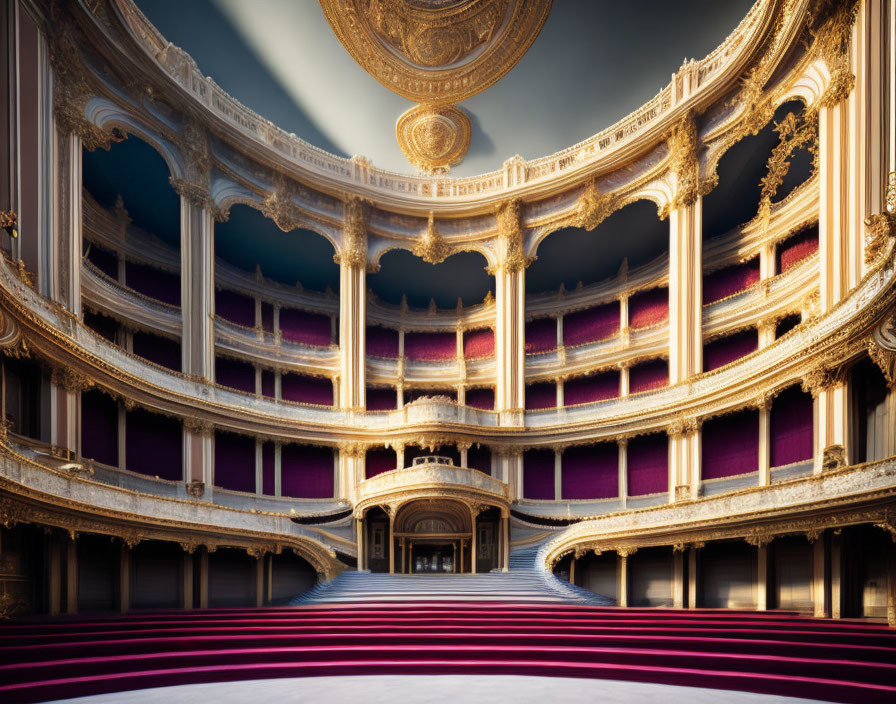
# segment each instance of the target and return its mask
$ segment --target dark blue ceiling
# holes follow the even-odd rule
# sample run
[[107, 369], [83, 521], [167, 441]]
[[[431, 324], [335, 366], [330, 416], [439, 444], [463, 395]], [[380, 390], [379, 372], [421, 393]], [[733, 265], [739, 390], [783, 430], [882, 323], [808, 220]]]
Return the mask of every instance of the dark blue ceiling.
[[483, 255], [471, 252], [461, 252], [436, 265], [429, 264], [405, 250], [391, 250], [381, 257], [379, 272], [368, 275], [368, 285], [380, 299], [392, 304], [399, 304], [403, 293], [407, 296], [409, 307], [426, 308], [432, 298], [438, 308], [455, 309], [459, 296], [465, 306], [481, 302], [490, 290], [494, 293], [494, 277], [486, 273], [487, 261]]

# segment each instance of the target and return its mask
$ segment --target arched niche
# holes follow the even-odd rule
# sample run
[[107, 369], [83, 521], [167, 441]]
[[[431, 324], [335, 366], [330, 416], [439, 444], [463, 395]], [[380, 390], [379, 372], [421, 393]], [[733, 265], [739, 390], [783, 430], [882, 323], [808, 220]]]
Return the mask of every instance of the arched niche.
[[300, 228], [285, 233], [271, 220], [265, 217], [259, 210], [244, 204], [236, 204], [231, 206], [228, 221], [215, 224], [215, 254], [216, 260], [253, 274], [259, 267], [264, 278], [289, 286], [300, 284], [302, 288], [323, 292], [329, 287], [334, 293], [339, 291], [339, 267], [334, 260], [335, 250], [331, 242], [324, 236], [308, 229]]
[[[734, 228], [747, 222], [757, 215], [762, 195], [762, 180], [768, 172], [768, 162], [780, 138], [775, 126], [784, 121], [791, 112], [800, 121], [805, 115], [805, 105], [800, 99], [792, 99], [779, 106], [770, 121], [755, 135], [748, 136], [735, 144], [719, 159], [716, 169], [719, 184], [703, 198], [702, 207], [703, 237], [708, 239], [725, 234]], [[771, 202], [779, 202], [812, 176], [812, 155], [805, 145], [795, 150], [788, 158], [790, 165], [781, 185], [777, 188]]]
[[494, 294], [494, 277], [486, 271], [488, 263], [484, 256], [477, 252], [460, 252], [449, 257], [439, 264], [430, 264], [406, 250], [394, 249], [383, 254], [379, 261], [380, 270], [367, 276], [368, 285], [378, 298], [389, 304], [399, 305], [404, 294], [410, 307], [424, 309], [434, 300], [438, 309], [455, 309], [459, 297], [465, 307], [479, 303], [490, 293]]
[[549, 235], [540, 243], [534, 253], [537, 258], [526, 271], [526, 293], [533, 294], [556, 291], [562, 283], [567, 290], [574, 289], [580, 282], [587, 285], [615, 276], [626, 257], [630, 268], [646, 264], [668, 250], [669, 226], [658, 217], [656, 204], [647, 200], [639, 200], [624, 207], [610, 216], [592, 231], [574, 227], [564, 228]]
[[395, 532], [416, 535], [455, 535], [471, 533], [472, 529], [471, 523], [472, 519], [469, 507], [461, 502], [448, 500], [421, 500], [408, 503], [401, 507], [396, 514], [395, 523]]

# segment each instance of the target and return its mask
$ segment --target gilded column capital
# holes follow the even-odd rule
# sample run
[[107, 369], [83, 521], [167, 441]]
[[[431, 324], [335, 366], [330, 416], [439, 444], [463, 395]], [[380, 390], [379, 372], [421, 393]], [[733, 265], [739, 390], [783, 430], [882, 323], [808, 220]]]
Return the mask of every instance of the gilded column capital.
[[775, 534], [764, 532], [755, 532], [744, 536], [744, 540], [750, 545], [759, 548], [765, 547], [773, 541], [775, 537]]
[[194, 435], [209, 436], [214, 433], [214, 424], [204, 419], [194, 416], [186, 416], [183, 420], [183, 424], [184, 430]]
[[338, 264], [347, 266], [351, 268], [362, 268], [375, 271], [378, 267], [374, 267], [368, 264], [368, 240], [367, 233], [369, 221], [369, 202], [356, 197], [351, 197], [343, 202], [343, 239], [341, 252], [334, 255], [334, 261]]
[[849, 55], [851, 30], [855, 22], [859, 4], [856, 0], [848, 0], [845, 2], [831, 3], [831, 10], [818, 29], [810, 31], [815, 40], [814, 46], [815, 54], [825, 62], [830, 73], [830, 81], [819, 101], [820, 107], [832, 107], [847, 98], [854, 88], [856, 77], [850, 69]]
[[[523, 230], [521, 219], [521, 203], [519, 199], [511, 199], [498, 206], [496, 212], [498, 247], [498, 263], [497, 270], [511, 273], [523, 270], [534, 260], [530, 257], [526, 257], [524, 253]], [[490, 273], [496, 273], [493, 269]]]
[[63, 368], [57, 367], [53, 367], [51, 371], [51, 383], [54, 385], [64, 389], [67, 393], [76, 393], [87, 390], [94, 386], [94, 381], [84, 374], [69, 367]]
[[426, 262], [430, 264], [439, 264], [452, 254], [452, 248], [450, 244], [441, 234], [436, 226], [433, 213], [430, 212], [427, 223], [427, 227], [423, 234], [416, 240], [412, 249], [413, 254], [421, 258]]
[[822, 392], [833, 387], [836, 383], [835, 375], [832, 370], [823, 365], [819, 365], [808, 371], [803, 377], [801, 383], [801, 387], [803, 391], [809, 393], [815, 398]]
[[202, 181], [195, 181], [180, 177], [170, 176], [169, 182], [175, 192], [195, 206], [208, 210], [214, 219], [219, 222], [225, 222], [229, 217], [229, 213], [218, 206], [210, 192], [209, 185]]
[[586, 186], [576, 205], [574, 220], [575, 225], [588, 231], [593, 230], [619, 207], [619, 201], [613, 194], [599, 192], [596, 183], [596, 179], [591, 179]]
[[670, 162], [670, 170], [674, 180], [674, 194], [669, 204], [662, 209], [661, 217], [665, 218], [672, 210], [682, 207], [687, 207], [695, 203], [700, 194], [699, 189], [698, 131], [694, 112], [690, 110], [672, 129], [666, 137]]

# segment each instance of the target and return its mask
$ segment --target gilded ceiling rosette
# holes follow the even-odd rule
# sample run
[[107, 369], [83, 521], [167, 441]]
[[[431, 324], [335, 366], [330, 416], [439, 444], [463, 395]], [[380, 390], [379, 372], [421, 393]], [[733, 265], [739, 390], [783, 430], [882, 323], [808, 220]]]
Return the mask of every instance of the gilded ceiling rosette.
[[470, 141], [470, 121], [466, 114], [454, 104], [486, 89], [507, 73], [524, 55], [540, 32], [550, 10], [552, 0], [319, 0], [325, 15], [335, 34], [354, 59], [370, 74], [393, 92], [418, 103], [398, 119], [396, 139], [409, 161], [426, 172], [445, 171], [464, 157]]

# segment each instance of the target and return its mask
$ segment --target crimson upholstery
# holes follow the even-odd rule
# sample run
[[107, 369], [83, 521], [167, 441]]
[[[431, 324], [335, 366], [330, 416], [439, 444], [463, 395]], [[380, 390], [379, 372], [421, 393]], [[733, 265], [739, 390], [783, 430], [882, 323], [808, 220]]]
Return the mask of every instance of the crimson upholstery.
[[[840, 702], [888, 703], [896, 699], [896, 632], [881, 623], [812, 619], [785, 611], [773, 612], [618, 608], [512, 602], [421, 602], [350, 604], [335, 608], [318, 607], [146, 612], [122, 617], [83, 617], [0, 624], [0, 699], [9, 704], [18, 704], [163, 686], [306, 676], [485, 674], [555, 676], [618, 680], [730, 690]], [[590, 688], [600, 692], [599, 681]]]
[[554, 350], [557, 348], [557, 323], [555, 318], [540, 318], [526, 322], [524, 331], [525, 337], [525, 351], [527, 354]]
[[486, 445], [472, 445], [467, 452], [467, 467], [474, 469], [491, 476], [491, 451]]
[[629, 327], [633, 329], [639, 329], [665, 322], [669, 316], [669, 301], [667, 288], [656, 288], [636, 293], [629, 298]]
[[628, 496], [636, 496], [654, 494], [668, 491], [668, 440], [666, 434], [654, 434], [634, 438], [628, 442], [627, 454]]
[[305, 445], [290, 444], [282, 446], [281, 457], [281, 495], [285, 497], [298, 498], [333, 498], [335, 489], [333, 449], [329, 448]]
[[256, 389], [255, 380], [255, 367], [248, 363], [226, 357], [215, 357], [215, 379], [217, 384], [248, 393], [254, 394]]
[[776, 273], [783, 273], [814, 253], [818, 250], [819, 242], [818, 226], [816, 225], [795, 234], [776, 245]]
[[759, 423], [758, 411], [750, 410], [730, 414], [717, 418], [707, 420], [702, 427], [701, 446], [702, 465], [701, 474], [704, 479], [714, 479], [754, 472], [758, 471], [758, 457]]
[[250, 437], [230, 433], [216, 432], [214, 440], [214, 485], [221, 488], [230, 490], [254, 493], [256, 489], [255, 478], [255, 440]]
[[331, 379], [313, 377], [292, 373], [286, 373], [281, 375], [281, 396], [283, 400], [299, 403], [304, 403], [329, 406], [333, 405], [333, 387]]
[[125, 264], [125, 285], [141, 294], [174, 306], [180, 306], [181, 283], [179, 274], [159, 269], [128, 260]]
[[377, 326], [368, 326], [365, 333], [366, 353], [369, 356], [383, 358], [397, 358], [399, 355], [399, 332], [394, 329]]
[[783, 391], [773, 400], [770, 419], [770, 462], [772, 467], [781, 466], [812, 459], [813, 455], [813, 400], [810, 394], [803, 392], [797, 385]]
[[255, 302], [252, 298], [234, 291], [223, 289], [215, 289], [215, 311], [216, 315], [226, 320], [242, 326], [251, 328], [255, 327]]
[[553, 450], [543, 450], [539, 449], [524, 451], [523, 462], [523, 498], [537, 500], [555, 500], [555, 454]]
[[553, 382], [539, 382], [531, 384], [525, 386], [525, 406], [526, 410], [536, 410], [556, 407], [557, 403], [557, 397], [556, 384]]
[[747, 262], [724, 268], [703, 276], [703, 301], [704, 305], [723, 299], [745, 290], [759, 281], [759, 257], [755, 257]]
[[619, 397], [619, 371], [608, 371], [594, 375], [570, 379], [564, 382], [564, 406], [571, 406]]
[[183, 428], [179, 421], [140, 409], [126, 412], [125, 441], [126, 469], [131, 471], [168, 480], [183, 480]]
[[665, 359], [657, 359], [634, 365], [629, 369], [629, 393], [633, 394], [667, 386], [669, 382], [668, 363]]
[[383, 388], [367, 387], [366, 392], [366, 408], [370, 411], [376, 411], [393, 410], [397, 408], [397, 391], [393, 388]]
[[620, 327], [620, 306], [618, 301], [609, 303], [565, 315], [563, 321], [563, 346], [575, 346], [606, 339], [618, 334]]
[[81, 452], [82, 456], [110, 466], [118, 466], [118, 405], [114, 400], [97, 390], [89, 390], [81, 393]]
[[280, 310], [279, 329], [284, 340], [314, 346], [326, 347], [332, 343], [331, 316], [296, 309], [284, 308]]
[[494, 331], [489, 328], [484, 328], [480, 329], [465, 331], [463, 342], [463, 351], [465, 359], [471, 359], [492, 358], [495, 354], [495, 342]]
[[619, 452], [617, 443], [601, 443], [593, 445], [571, 447], [565, 450], [562, 455], [561, 478], [561, 495], [563, 499], [600, 499], [617, 497], [619, 482]]
[[275, 485], [275, 447], [273, 442], [265, 442], [262, 446], [262, 492], [266, 495], [274, 496], [276, 492]]
[[457, 358], [457, 343], [456, 332], [407, 332], [404, 339], [404, 349], [405, 357], [412, 360], [426, 361], [451, 360]]
[[732, 362], [753, 352], [758, 348], [758, 332], [755, 328], [725, 336], [704, 344], [703, 355], [703, 366], [705, 371], [711, 371]]
[[495, 392], [493, 387], [483, 387], [481, 388], [475, 388], [467, 389], [465, 393], [465, 405], [474, 408], [488, 410], [494, 410], [495, 402]]
[[397, 456], [395, 451], [389, 448], [382, 447], [367, 449], [365, 461], [365, 478], [370, 478], [384, 472], [393, 470], [397, 468]]
[[141, 331], [135, 331], [132, 336], [133, 353], [156, 364], [174, 371], [180, 371], [182, 365], [180, 341]]

